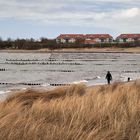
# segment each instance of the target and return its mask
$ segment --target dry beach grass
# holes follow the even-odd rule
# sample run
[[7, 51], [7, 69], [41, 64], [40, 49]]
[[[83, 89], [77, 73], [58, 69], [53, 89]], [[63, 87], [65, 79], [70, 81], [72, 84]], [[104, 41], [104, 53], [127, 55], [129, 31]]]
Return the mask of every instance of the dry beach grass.
[[3, 140], [69, 140], [140, 140], [140, 81], [135, 81], [128, 83], [115, 83], [111, 85], [104, 85], [92, 87], [89, 88], [82, 84], [76, 85], [72, 85], [69, 87], [60, 87], [45, 92], [43, 91], [28, 90], [14, 93], [8, 97], [3, 101], [0, 102], [0, 139]]

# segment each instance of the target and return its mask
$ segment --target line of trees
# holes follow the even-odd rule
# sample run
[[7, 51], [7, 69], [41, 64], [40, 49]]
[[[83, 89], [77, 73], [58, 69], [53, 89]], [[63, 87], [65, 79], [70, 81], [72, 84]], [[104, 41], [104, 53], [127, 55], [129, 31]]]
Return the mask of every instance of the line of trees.
[[92, 44], [94, 45], [90, 44], [84, 44], [83, 41], [78, 41], [74, 43], [60, 44], [56, 43], [56, 40], [55, 39], [51, 40], [46, 38], [44, 38], [43, 37], [38, 40], [32, 39], [34, 38], [28, 39], [19, 39], [13, 40], [9, 38], [6, 40], [2, 40], [2, 38], [0, 38], [0, 49], [19, 49], [34, 50], [46, 48], [50, 49], [54, 49], [69, 48], [91, 48], [96, 47], [96, 48], [113, 47], [119, 47], [123, 48], [122, 47], [126, 48], [131, 47], [135, 47], [140, 46], [140, 41], [125, 43], [119, 43], [115, 42], [111, 43], [104, 43]]
[[0, 39], [0, 49], [26, 49], [30, 50], [37, 49], [46, 48], [50, 48], [50, 49], [54, 47], [56, 43], [56, 41], [54, 40], [50, 40], [46, 38], [41, 38], [39, 41], [32, 38], [30, 39], [19, 39], [13, 40], [9, 38], [6, 40], [4, 40]]

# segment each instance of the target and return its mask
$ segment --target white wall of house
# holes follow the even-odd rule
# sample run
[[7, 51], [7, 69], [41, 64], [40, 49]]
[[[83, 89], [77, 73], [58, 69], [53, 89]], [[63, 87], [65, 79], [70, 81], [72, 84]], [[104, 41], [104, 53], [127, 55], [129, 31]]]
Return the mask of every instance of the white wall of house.
[[100, 39], [102, 38], [97, 38], [96, 41], [100, 43], [106, 43], [113, 42], [113, 39], [108, 38]]
[[76, 39], [72, 38], [70, 38], [68, 42], [71, 43], [75, 43], [76, 41]]
[[84, 40], [95, 40], [95, 42], [100, 43], [102, 41], [98, 38], [87, 38]]
[[99, 43], [102, 41], [98, 38], [95, 38], [95, 40], [98, 44]]
[[60, 39], [61, 44], [62, 43], [66, 43], [66, 39]]
[[66, 42], [71, 43], [75, 43], [76, 41], [76, 39], [72, 38], [68, 39], [63, 38], [59, 39], [56, 39], [56, 42], [59, 43], [68, 43]]
[[[60, 38], [61, 39], [57, 38], [56, 41], [58, 43], [75, 43], [77, 39], [75, 38], [68, 38], [70, 39]], [[107, 38], [103, 39], [103, 42], [102, 41], [102, 39], [100, 38], [94, 38], [96, 39], [90, 38], [85, 38], [85, 40], [96, 40], [94, 41], [98, 43], [109, 43], [110, 42], [110, 38]], [[111, 39], [111, 43], [113, 40], [114, 39]]]
[[56, 41], [56, 43], [60, 43], [60, 39], [57, 38]]
[[84, 40], [92, 40], [94, 39], [87, 38]]
[[107, 38], [106, 40], [107, 44], [109, 42], [113, 42], [113, 38]]
[[116, 40], [121, 43], [125, 42], [124, 41], [123, 39], [119, 38]]
[[106, 38], [105, 41], [107, 43], [113, 42], [113, 38]]
[[131, 38], [129, 38], [125, 41], [129, 42], [133, 42], [135, 40]]
[[66, 40], [61, 38], [60, 40], [59, 38], [55, 40], [57, 41], [55, 42], [60, 43], [66, 43]]
[[[136, 40], [133, 38], [125, 38], [127, 39], [118, 38], [117, 41], [121, 43], [128, 42], [134, 42]], [[139, 38], [138, 40], [140, 40]], [[125, 40], [127, 41], [124, 41]]]
[[96, 38], [96, 42], [101, 43], [106, 43], [113, 42], [113, 39], [107, 38], [102, 39], [100, 38]]

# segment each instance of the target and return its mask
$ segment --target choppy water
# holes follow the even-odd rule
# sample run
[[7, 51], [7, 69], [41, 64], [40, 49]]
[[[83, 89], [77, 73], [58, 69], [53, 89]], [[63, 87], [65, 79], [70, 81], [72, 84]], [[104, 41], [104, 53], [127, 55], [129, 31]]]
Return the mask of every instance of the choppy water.
[[140, 78], [140, 54], [122, 53], [0, 53], [0, 95], [5, 91], [13, 89], [24, 88], [31, 86], [25, 84], [37, 84], [33, 87], [42, 86], [50, 86], [50, 84], [64, 84], [85, 80], [87, 85], [91, 85], [95, 84], [106, 83], [105, 76], [108, 70], [111, 71], [113, 78], [113, 82], [118, 80], [125, 81], [129, 77], [134, 80]]

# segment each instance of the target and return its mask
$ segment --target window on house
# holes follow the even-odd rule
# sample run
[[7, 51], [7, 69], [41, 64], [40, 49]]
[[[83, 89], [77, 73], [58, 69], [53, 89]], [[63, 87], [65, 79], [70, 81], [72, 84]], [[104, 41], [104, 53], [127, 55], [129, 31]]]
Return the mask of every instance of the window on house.
[[134, 41], [138, 41], [138, 38], [134, 38]]
[[69, 44], [69, 39], [65, 39], [67, 44], [68, 42]]
[[125, 38], [124, 37], [123, 42], [127, 42], [127, 39]]
[[105, 39], [101, 39], [101, 42], [105, 42]]
[[109, 37], [109, 42], [110, 42], [114, 41], [110, 38]]

